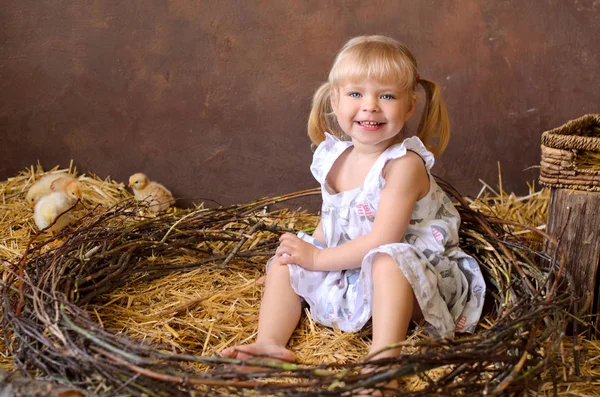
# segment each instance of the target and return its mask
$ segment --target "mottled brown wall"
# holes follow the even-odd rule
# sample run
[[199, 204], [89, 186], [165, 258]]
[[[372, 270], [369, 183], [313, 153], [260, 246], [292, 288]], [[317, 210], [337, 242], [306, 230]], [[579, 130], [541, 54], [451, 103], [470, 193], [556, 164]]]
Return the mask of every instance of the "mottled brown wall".
[[66, 167], [72, 158], [79, 169], [125, 181], [132, 172], [141, 171], [169, 186], [177, 196], [201, 201], [205, 197], [227, 204], [316, 186], [308, 170], [311, 157], [305, 126], [313, 91], [325, 79], [335, 51], [353, 35], [379, 33], [391, 35], [407, 43], [420, 61], [420, 75], [440, 82], [450, 111], [453, 130], [450, 146], [433, 170], [467, 194], [475, 194], [480, 188], [479, 177], [494, 186], [497, 179], [497, 161], [502, 163], [504, 188], [523, 192], [524, 181], [536, 178], [537, 170], [522, 171], [539, 162], [539, 139], [541, 132], [583, 114], [600, 111], [599, 1], [521, 0], [416, 1], [412, 0], [369, 1], [273, 0], [268, 1], [112, 0], [5, 0], [0, 10], [0, 178], [5, 179], [39, 160], [46, 168], [59, 164]]

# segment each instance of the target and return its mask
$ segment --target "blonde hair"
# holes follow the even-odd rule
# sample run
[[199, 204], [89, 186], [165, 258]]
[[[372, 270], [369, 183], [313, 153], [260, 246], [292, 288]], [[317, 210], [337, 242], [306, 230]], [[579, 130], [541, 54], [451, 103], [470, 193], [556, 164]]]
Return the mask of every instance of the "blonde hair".
[[417, 135], [429, 150], [436, 156], [442, 153], [447, 145], [449, 137], [449, 122], [446, 107], [441, 97], [439, 87], [435, 82], [418, 77], [416, 60], [408, 48], [403, 44], [391, 38], [378, 35], [356, 37], [347, 42], [337, 55], [329, 74], [328, 81], [321, 86], [314, 95], [308, 123], [308, 134], [313, 144], [317, 145], [325, 139], [324, 133], [328, 132], [343, 140], [347, 137], [338, 124], [331, 105], [331, 95], [337, 95], [337, 88], [342, 82], [357, 81], [363, 79], [372, 79], [382, 83], [390, 83], [397, 84], [405, 91], [409, 99], [415, 95], [417, 84], [421, 84], [426, 94], [426, 99], [423, 112], [419, 126], [417, 130]]

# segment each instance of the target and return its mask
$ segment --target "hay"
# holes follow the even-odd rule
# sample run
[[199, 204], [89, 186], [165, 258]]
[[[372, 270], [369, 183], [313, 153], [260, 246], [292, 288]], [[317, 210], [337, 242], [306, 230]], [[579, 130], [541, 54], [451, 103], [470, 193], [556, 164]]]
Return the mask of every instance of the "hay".
[[510, 194], [504, 191], [502, 183], [502, 174], [500, 165], [498, 162], [498, 187], [495, 189], [485, 182], [479, 179], [482, 187], [475, 199], [465, 198], [472, 210], [480, 211], [484, 215], [514, 222], [515, 223], [506, 230], [515, 236], [520, 236], [526, 241], [542, 241], [542, 235], [538, 233], [533, 232], [528, 228], [534, 228], [541, 231], [546, 230], [546, 216], [548, 208], [550, 191], [547, 189], [537, 189], [534, 182], [527, 183], [528, 190], [528, 194], [524, 196], [518, 196], [511, 192]]
[[[268, 211], [264, 206], [300, 195], [315, 194], [315, 190], [219, 209], [174, 210], [158, 218], [142, 218], [122, 184], [92, 176], [80, 176], [86, 198], [85, 207], [76, 210], [81, 220], [56, 238], [38, 235], [23, 258], [33, 232], [30, 210], [20, 197], [43, 172], [39, 166], [1, 184], [2, 210], [0, 218], [6, 234], [0, 241], [0, 258], [3, 262], [3, 329], [8, 343], [2, 365], [27, 369], [94, 394], [153, 395], [187, 395], [193, 391], [211, 394], [338, 395], [400, 376], [402, 388], [420, 395], [445, 395], [500, 394], [528, 390], [551, 394], [556, 391], [586, 393], [599, 378], [600, 347], [596, 341], [580, 340], [575, 349], [563, 335], [570, 299], [557, 262], [540, 250], [548, 194], [533, 189], [525, 199], [486, 186], [470, 206], [497, 218], [483, 218], [461, 204], [463, 246], [481, 262], [490, 284], [488, 311], [476, 335], [449, 341], [430, 340], [419, 328], [411, 333], [402, 357], [374, 364], [376, 370], [367, 376], [358, 374], [370, 343], [370, 329], [352, 335], [323, 327], [304, 316], [290, 343], [302, 366], [268, 364], [259, 374], [241, 374], [221, 364], [238, 362], [213, 356], [225, 347], [250, 341], [254, 335], [262, 285], [257, 281], [264, 273], [264, 262], [274, 251], [279, 233], [285, 230], [311, 230], [318, 220], [314, 214], [288, 210]], [[20, 268], [24, 273], [22, 284], [16, 276]], [[441, 183], [445, 189], [456, 195], [451, 186]], [[583, 366], [585, 356], [592, 358]]]

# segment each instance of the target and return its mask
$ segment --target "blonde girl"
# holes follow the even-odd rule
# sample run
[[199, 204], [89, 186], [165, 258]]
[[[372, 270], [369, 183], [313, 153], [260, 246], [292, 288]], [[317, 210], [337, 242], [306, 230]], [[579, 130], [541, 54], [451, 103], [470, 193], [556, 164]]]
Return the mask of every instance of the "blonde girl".
[[[316, 91], [308, 125], [308, 135], [316, 147], [310, 171], [321, 185], [323, 202], [321, 219], [312, 236], [283, 234], [276, 255], [268, 261], [266, 283], [260, 310], [256, 343], [224, 349], [221, 356], [242, 359], [258, 355], [293, 361], [294, 355], [286, 346], [299, 320], [303, 302], [309, 305], [311, 318], [324, 325], [347, 331], [359, 331], [371, 318], [373, 331], [369, 357], [376, 359], [399, 355], [401, 350], [385, 347], [405, 339], [411, 319], [423, 318], [437, 335], [450, 338], [456, 332], [473, 332], [481, 314], [485, 285], [477, 262], [458, 248], [459, 215], [449, 199], [430, 174], [435, 155], [440, 155], [448, 143], [449, 127], [447, 113], [436, 83], [419, 77], [416, 60], [408, 49], [396, 40], [382, 36], [364, 36], [351, 39], [337, 55], [326, 83]], [[415, 90], [420, 85], [425, 91], [424, 110], [415, 136], [411, 136], [406, 124], [414, 114], [418, 98]]]

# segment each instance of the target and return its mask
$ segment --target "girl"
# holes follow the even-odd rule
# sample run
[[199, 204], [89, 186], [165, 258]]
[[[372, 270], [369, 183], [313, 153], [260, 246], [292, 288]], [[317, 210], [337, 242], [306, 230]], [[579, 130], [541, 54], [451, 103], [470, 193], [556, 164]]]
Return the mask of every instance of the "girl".
[[[384, 349], [389, 345], [404, 340], [411, 320], [423, 317], [439, 336], [450, 337], [456, 332], [473, 332], [481, 314], [485, 285], [477, 262], [458, 248], [459, 214], [430, 174], [435, 155], [444, 151], [449, 135], [449, 125], [445, 106], [434, 82], [418, 78], [416, 59], [403, 44], [384, 36], [365, 36], [351, 39], [337, 55], [326, 83], [316, 92], [308, 125], [309, 136], [317, 147], [310, 169], [321, 186], [323, 202], [321, 220], [311, 237], [301, 233], [297, 236], [287, 233], [281, 236], [277, 253], [267, 264], [266, 285], [260, 310], [257, 340], [253, 344], [228, 348], [221, 353], [225, 357], [243, 359], [258, 355], [294, 361], [294, 354], [285, 347], [299, 321], [303, 299], [310, 307], [310, 316], [325, 326], [336, 326], [345, 331], [358, 331], [372, 317], [373, 339], [369, 357], [377, 359], [401, 354], [399, 349]], [[416, 89], [419, 84], [425, 89], [426, 101], [416, 137], [408, 135], [406, 124], [415, 111], [417, 100]]]

